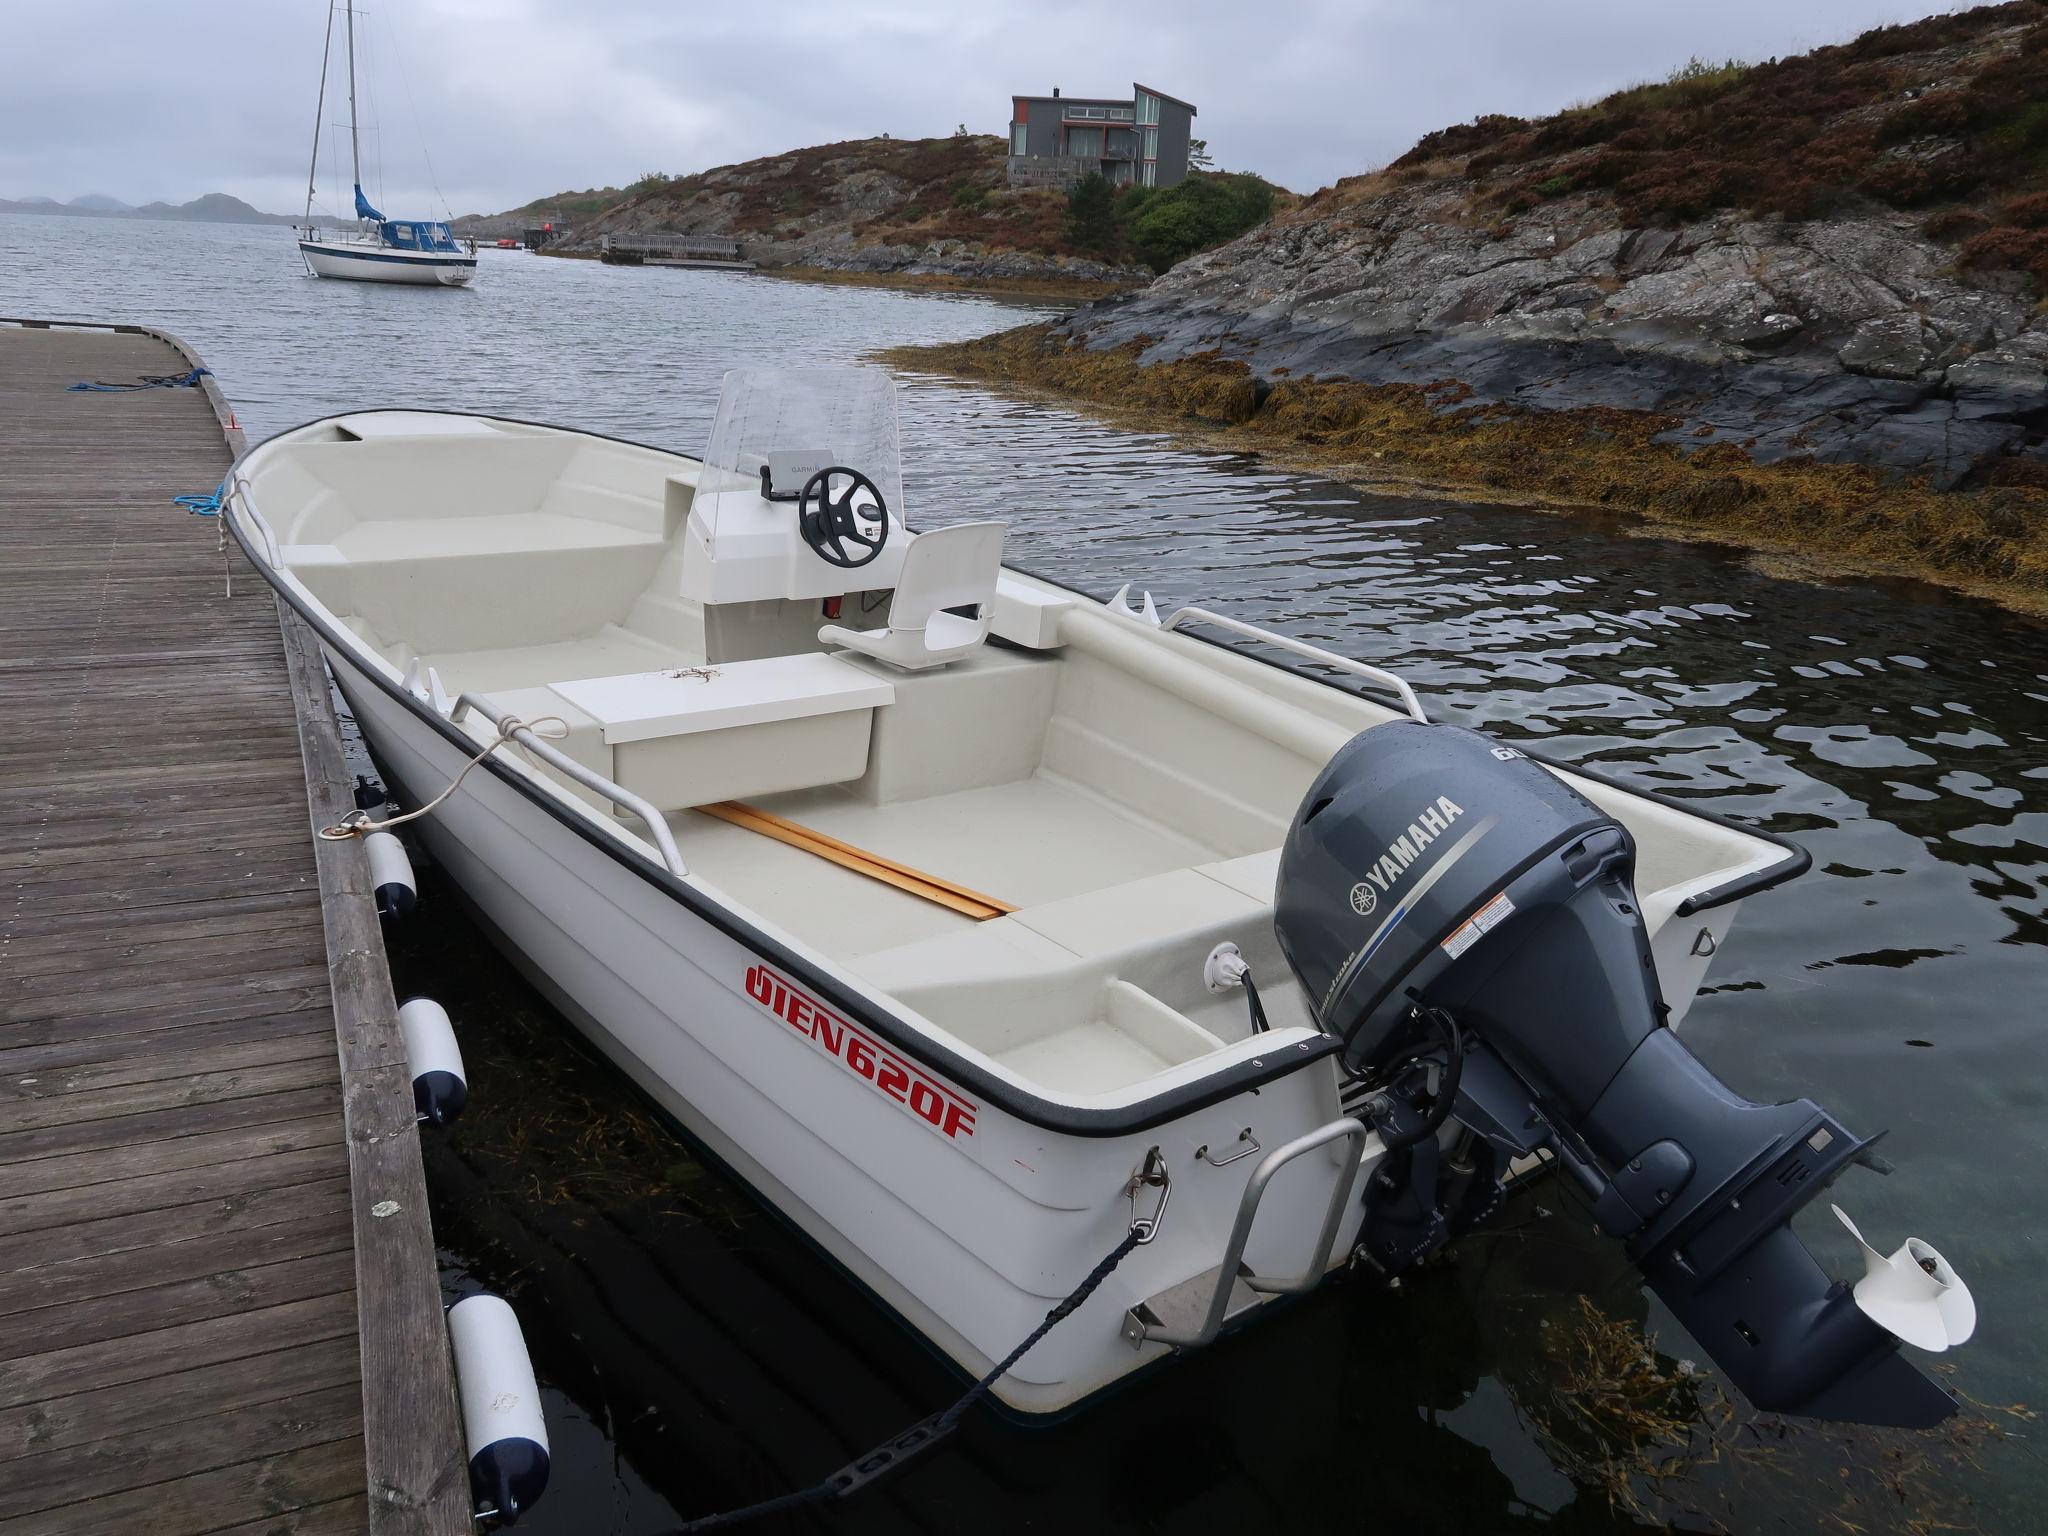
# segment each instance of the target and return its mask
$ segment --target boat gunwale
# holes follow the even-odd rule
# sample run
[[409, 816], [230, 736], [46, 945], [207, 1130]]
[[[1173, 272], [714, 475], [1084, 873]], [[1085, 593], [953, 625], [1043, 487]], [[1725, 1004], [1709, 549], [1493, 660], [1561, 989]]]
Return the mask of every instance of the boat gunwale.
[[[1042, 1096], [981, 1067], [929, 1033], [841, 982], [810, 959], [667, 869], [652, 853], [572, 812], [566, 800], [492, 756], [482, 759], [482, 769], [546, 812], [556, 821], [721, 932], [789, 971], [850, 1017], [1020, 1121], [1041, 1129], [1091, 1139], [1111, 1139], [1152, 1129], [1292, 1074], [1343, 1049], [1343, 1040], [1331, 1034], [1299, 1042], [1278, 1061], [1249, 1058], [1132, 1103], [1107, 1108], [1084, 1106]], [[1791, 856], [1683, 900], [1675, 915], [1687, 915], [1727, 904], [1795, 877], [1811, 866], [1811, 853], [1788, 838], [1535, 752], [1526, 754], [1544, 763], [1775, 845]], [[238, 515], [224, 520], [246, 560], [264, 576], [276, 595], [312, 626], [329, 649], [354, 656], [361, 645], [284, 579], [254, 547]], [[467, 756], [475, 740], [383, 671], [357, 664], [356, 671]], [[475, 419], [596, 440], [688, 460], [688, 454], [607, 433], [477, 411], [438, 409], [429, 414]], [[223, 484], [236, 480], [249, 458], [293, 435], [350, 416], [396, 411], [396, 406], [324, 414], [274, 434], [238, 454]], [[1183, 636], [1346, 693], [1337, 681], [1220, 640], [1193, 633]], [[1058, 580], [1005, 560], [1007, 568], [1087, 601], [1100, 601]]]

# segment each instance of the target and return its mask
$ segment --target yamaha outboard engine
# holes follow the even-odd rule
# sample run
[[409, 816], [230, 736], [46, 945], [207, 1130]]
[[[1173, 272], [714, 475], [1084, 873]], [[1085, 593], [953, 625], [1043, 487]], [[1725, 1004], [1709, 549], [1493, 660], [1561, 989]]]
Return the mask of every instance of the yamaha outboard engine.
[[[1340, 750], [1313, 783], [1282, 850], [1276, 897], [1276, 933], [1322, 1028], [1345, 1039], [1344, 1064], [1371, 1087], [1366, 1111], [1388, 1150], [1367, 1190], [1361, 1256], [1388, 1275], [1412, 1266], [1494, 1210], [1512, 1162], [1543, 1151], [1587, 1193], [1599, 1231], [1617, 1240], [1696, 1340], [1760, 1409], [1917, 1428], [1944, 1419], [1955, 1402], [1896, 1353], [1898, 1331], [1921, 1343], [1962, 1342], [1975, 1321], [1966, 1291], [1934, 1250], [1913, 1242], [1889, 1260], [1866, 1248], [1871, 1273], [1854, 1289], [1830, 1281], [1789, 1226], [1790, 1218], [1853, 1161], [1879, 1166], [1865, 1142], [1811, 1101], [1755, 1105], [1725, 1087], [1669, 1030], [1645, 924], [1632, 887], [1636, 849], [1625, 829], [1537, 762], [1469, 730], [1398, 722], [1369, 729]], [[1903, 1289], [1915, 1298], [1888, 1311], [1883, 1296]], [[1907, 1311], [1926, 1326], [1899, 1327]]]

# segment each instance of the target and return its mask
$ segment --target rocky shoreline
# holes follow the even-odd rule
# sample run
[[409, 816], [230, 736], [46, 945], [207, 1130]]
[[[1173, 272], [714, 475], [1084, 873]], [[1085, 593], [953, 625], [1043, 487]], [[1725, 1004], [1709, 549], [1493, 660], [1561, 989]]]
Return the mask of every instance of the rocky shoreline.
[[1149, 415], [1360, 484], [1421, 483], [1461, 497], [1629, 511], [1671, 528], [1801, 557], [1826, 569], [1893, 572], [1930, 579], [2034, 612], [2048, 612], [2048, 324], [2021, 274], [1968, 275], [1910, 219], [1896, 214], [1798, 222], [1718, 214], [1678, 228], [1623, 227], [1593, 198], [1560, 198], [1503, 226], [1469, 219], [1470, 187], [1436, 180], [1282, 220], [1184, 264], [1142, 291], [1102, 299], [1056, 322], [962, 345], [893, 353], [896, 364], [1054, 390], [1074, 399]]
[[1466, 498], [1628, 511], [1669, 529], [1797, 555], [1813, 567], [1904, 572], [2048, 613], [2048, 36], [2048, 12], [2018, 3], [1941, 14], [1763, 64], [1689, 62], [1669, 76], [1538, 120], [1492, 115], [1436, 131], [1381, 170], [1340, 182], [1237, 240], [1187, 260], [1141, 291], [1104, 298], [1053, 324], [892, 360], [1065, 394], [1366, 484], [1423, 485]]
[[1733, 444], [1757, 465], [1791, 460], [1868, 465], [1924, 477], [1938, 491], [1999, 481], [2048, 482], [2048, 332], [2019, 273], [1976, 279], [1956, 272], [1953, 255], [1900, 215], [1790, 223], [1720, 215], [1675, 229], [1616, 227], [1590, 198], [1563, 198], [1500, 227], [1476, 229], [1460, 218], [1465, 190], [1440, 184], [1383, 198], [1376, 218], [1341, 231], [1325, 220], [1275, 225], [1185, 264], [1130, 301], [1096, 306], [1065, 323], [1064, 335], [1093, 350], [1137, 344], [1146, 363], [1211, 356], [1242, 361], [1257, 379], [1309, 376], [1373, 384], [1458, 384], [1460, 408], [1499, 403], [1534, 411], [1618, 409], [1673, 417], [1666, 441], [1687, 451]]
[[[1898, 575], [1922, 580], [2048, 617], [2048, 493], [2027, 484], [1937, 490], [1930, 479], [1863, 462], [1822, 463], [1800, 452], [1760, 463], [1736, 442], [1703, 442], [1683, 416], [1633, 407], [1550, 403], [1540, 408], [1480, 394], [1458, 377], [1370, 384], [1338, 375], [1266, 376], [1214, 346], [1174, 359], [1143, 337], [1097, 347], [1082, 340], [1101, 311], [1128, 307], [1115, 299], [1068, 317], [963, 343], [890, 349], [879, 358], [895, 367], [956, 377], [1083, 406], [1131, 430], [1173, 431], [1201, 446], [1246, 453], [1373, 491], [1570, 512], [1619, 512], [1642, 519], [1647, 533], [1727, 543], [1769, 554], [1784, 575]], [[1496, 357], [1504, 371], [1522, 361], [1515, 349]]]

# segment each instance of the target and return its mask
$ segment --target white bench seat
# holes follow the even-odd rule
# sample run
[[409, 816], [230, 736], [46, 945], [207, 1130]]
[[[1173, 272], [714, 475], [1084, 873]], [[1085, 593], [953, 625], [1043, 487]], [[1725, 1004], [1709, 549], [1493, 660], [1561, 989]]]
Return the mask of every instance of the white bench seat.
[[613, 778], [665, 811], [845, 782], [860, 777], [866, 768], [875, 708], [894, 702], [894, 686], [885, 679], [827, 654], [808, 653], [551, 684], [550, 691], [596, 723], [614, 762]]
[[894, 688], [888, 681], [824, 653], [810, 653], [551, 684], [555, 693], [599, 722], [607, 744], [619, 745], [700, 732], [872, 708], [894, 702]]

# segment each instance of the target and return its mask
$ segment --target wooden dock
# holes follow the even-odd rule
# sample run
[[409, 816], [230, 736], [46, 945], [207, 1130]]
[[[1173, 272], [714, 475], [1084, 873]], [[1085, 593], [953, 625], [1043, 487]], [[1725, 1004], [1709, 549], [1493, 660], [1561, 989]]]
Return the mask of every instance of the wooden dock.
[[135, 329], [51, 329], [0, 321], [0, 1534], [355, 1532], [450, 1536], [471, 1530], [467, 1484], [407, 1076], [361, 848], [308, 836], [349, 808], [348, 782], [318, 649], [239, 556], [219, 549], [217, 520], [174, 507], [172, 495], [213, 489], [241, 441], [214, 386], [69, 393], [69, 383], [185, 374], [198, 360], [173, 339]]

